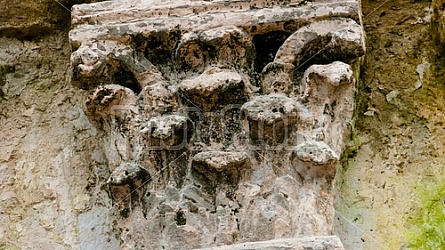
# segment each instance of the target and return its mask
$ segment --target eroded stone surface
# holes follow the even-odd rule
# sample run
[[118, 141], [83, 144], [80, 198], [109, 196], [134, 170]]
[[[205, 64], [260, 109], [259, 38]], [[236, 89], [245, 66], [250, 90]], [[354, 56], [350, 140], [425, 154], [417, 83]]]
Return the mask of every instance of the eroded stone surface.
[[295, 67], [289, 63], [281, 63], [273, 62], [266, 65], [262, 72], [262, 78], [261, 80], [263, 93], [269, 94], [274, 93], [283, 93], [288, 95], [293, 89], [293, 83]]
[[303, 105], [293, 99], [281, 94], [273, 94], [269, 95], [266, 95], [254, 97], [253, 99], [243, 105], [241, 109], [243, 115], [247, 121], [246, 129], [253, 141], [257, 144], [275, 145], [283, 143], [288, 138], [294, 130], [294, 126], [299, 118], [307, 116], [309, 112]]
[[216, 108], [220, 109], [227, 105], [241, 103], [246, 100], [252, 91], [252, 89], [248, 77], [233, 70], [226, 70], [214, 67], [212, 67], [203, 72], [200, 76], [183, 81], [179, 86], [179, 90], [184, 94], [188, 101], [201, 107], [207, 112]]
[[269, 125], [273, 123], [286, 117], [296, 119], [300, 114], [305, 112], [305, 108], [299, 103], [293, 99], [281, 94], [273, 94], [271, 95], [266, 95], [254, 97], [252, 100], [246, 103], [242, 106], [241, 110], [245, 112], [245, 115], [248, 120], [255, 121], [260, 121], [265, 123]]
[[254, 47], [250, 34], [235, 26], [224, 26], [212, 29], [197, 32], [188, 32], [183, 35], [176, 49], [176, 56], [179, 60], [178, 71], [185, 71], [205, 69], [209, 65], [216, 65], [220, 66], [250, 69], [253, 65]]
[[299, 145], [294, 148], [294, 152], [299, 159], [303, 161], [316, 163], [317, 164], [328, 164], [337, 162], [339, 159], [339, 157], [329, 146], [322, 142], [312, 141], [308, 141]]
[[322, 141], [331, 147], [334, 151], [336, 155], [341, 155], [345, 133], [348, 129], [349, 123], [353, 113], [354, 103], [353, 96], [355, 80], [351, 66], [345, 63], [336, 61], [330, 64], [324, 65], [311, 65], [305, 72], [302, 81], [300, 91], [300, 97], [305, 106], [310, 107], [311, 116], [304, 120], [300, 126], [302, 130], [302, 136], [315, 141]]
[[[110, 83], [123, 85], [98, 86], [87, 105], [89, 119], [95, 122], [100, 117], [111, 125], [98, 128], [111, 134], [104, 139], [106, 153], [115, 183], [111, 186], [110, 197], [115, 202], [118, 215], [116, 225], [123, 249], [198, 248], [245, 243], [250, 246], [297, 249], [324, 248], [343, 249], [337, 238], [306, 238], [302, 236], [327, 235], [332, 234], [333, 214], [332, 180], [343, 145], [343, 137], [347, 131], [347, 122], [352, 116], [352, 95], [355, 81], [349, 63], [363, 54], [363, 30], [357, 22], [359, 18], [358, 3], [354, 1], [317, 1], [310, 3], [295, 1], [119, 1], [73, 7], [73, 27], [70, 36], [73, 53], [73, 81], [84, 82], [78, 87], [87, 88]], [[121, 112], [112, 120], [111, 108], [128, 106], [130, 112]], [[133, 183], [133, 175], [140, 170], [147, 170], [146, 178]], [[300, 66], [315, 54], [318, 65]], [[137, 162], [139, 168], [123, 168], [122, 162]], [[253, 243], [287, 237], [292, 240]]]
[[[268, 30], [286, 30], [287, 28], [298, 27], [298, 25], [283, 25], [295, 19], [304, 24], [317, 19], [322, 19], [326, 17], [352, 17], [357, 21], [359, 17], [359, 6], [357, 1], [333, 1], [329, 2], [317, 1], [309, 5], [296, 6], [287, 2], [258, 0], [249, 2], [239, 1], [197, 1], [184, 3], [183, 1], [165, 2], [161, 0], [155, 1], [144, 1], [138, 0], [112, 3], [108, 2], [95, 4], [74, 6], [72, 17], [73, 23], [77, 28], [70, 32], [70, 39], [73, 45], [77, 46], [85, 41], [96, 38], [112, 40], [118, 38], [122, 40], [129, 39], [124, 35], [140, 33], [147, 33], [174, 30], [178, 27], [184, 27], [187, 31], [208, 30], [222, 26], [237, 26], [246, 27], [257, 26], [254, 33], [262, 33]], [[282, 8], [272, 8], [278, 5]]]
[[72, 83], [79, 87], [88, 89], [103, 84], [119, 84], [128, 87], [137, 92], [142, 88], [148, 85], [156, 82], [162, 79], [162, 76], [156, 67], [153, 66], [144, 56], [142, 52], [136, 51], [128, 46], [114, 41], [102, 41], [104, 42], [87, 43], [83, 45], [71, 55], [73, 74]]
[[227, 169], [240, 168], [244, 166], [248, 160], [248, 156], [242, 152], [234, 152], [212, 151], [205, 151], [207, 152], [202, 152], [194, 156], [193, 159], [194, 162], [200, 163], [213, 170], [209, 171], [223, 171]]
[[176, 90], [171, 88], [166, 82], [161, 81], [154, 84], [147, 86], [143, 88], [140, 94], [140, 99], [141, 115], [147, 118], [156, 115], [160, 115], [166, 113], [170, 113], [178, 111], [179, 105]]
[[200, 250], [227, 250], [231, 249], [236, 250], [246, 250], [250, 249], [267, 250], [279, 249], [294, 250], [316, 250], [320, 249], [339, 250], [344, 250], [343, 246], [337, 236], [331, 236], [329, 237], [306, 237], [291, 239], [282, 239], [267, 241], [246, 243], [229, 246], [206, 248]]
[[165, 115], [151, 118], [148, 122], [142, 125], [142, 130], [140, 131], [143, 137], [144, 137], [149, 141], [147, 146], [154, 146], [165, 147], [181, 145], [183, 146], [187, 146], [188, 141], [192, 135], [193, 131], [193, 125], [191, 121], [186, 117], [178, 115]]
[[109, 116], [115, 116], [119, 115], [119, 108], [121, 105], [121, 109], [130, 110], [133, 112], [137, 113], [137, 106], [136, 97], [134, 93], [129, 89], [119, 85], [113, 84], [115, 85], [107, 85], [98, 87], [95, 91], [91, 94], [86, 102], [87, 110], [91, 117], [95, 117], [100, 115]]
[[112, 171], [111, 175], [110, 176], [106, 182], [112, 185], [118, 185], [116, 186], [127, 184], [133, 181], [138, 178], [144, 179], [148, 179], [149, 177], [147, 175], [146, 171], [137, 164], [135, 163], [122, 163], [122, 164]]
[[275, 57], [275, 62], [286, 63], [290, 63], [297, 66], [313, 57], [321, 51], [323, 55], [328, 56], [335, 55], [336, 60], [347, 60], [362, 56], [365, 50], [364, 43], [364, 34], [361, 26], [351, 19], [346, 19], [341, 18], [316, 22], [301, 28], [290, 36], [279, 49]]

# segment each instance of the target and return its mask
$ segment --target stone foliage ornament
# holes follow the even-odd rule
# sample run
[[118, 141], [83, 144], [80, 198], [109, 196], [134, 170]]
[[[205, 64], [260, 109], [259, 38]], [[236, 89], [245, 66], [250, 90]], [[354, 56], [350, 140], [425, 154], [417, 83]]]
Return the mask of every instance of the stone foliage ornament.
[[122, 249], [195, 249], [213, 247], [224, 249], [343, 249], [340, 239], [332, 235], [334, 212], [333, 181], [354, 107], [353, 97], [355, 81], [352, 65], [364, 54], [365, 48], [358, 0], [274, 1], [257, 0], [209, 1], [118, 0], [74, 6], [72, 12], [72, 28], [70, 32], [72, 72], [72, 82], [75, 86], [92, 91], [85, 109], [90, 120], [103, 134], [102, 138], [110, 169], [107, 183], [117, 211], [113, 225]]

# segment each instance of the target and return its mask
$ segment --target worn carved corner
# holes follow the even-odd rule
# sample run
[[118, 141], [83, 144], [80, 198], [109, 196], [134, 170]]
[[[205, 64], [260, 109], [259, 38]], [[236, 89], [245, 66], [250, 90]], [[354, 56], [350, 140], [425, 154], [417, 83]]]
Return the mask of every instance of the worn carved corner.
[[334, 212], [333, 182], [354, 106], [353, 94], [356, 80], [351, 65], [365, 53], [364, 35], [360, 20], [359, 2], [342, 0], [290, 1], [241, 0], [225, 1], [220, 0], [204, 1], [119, 0], [73, 6], [71, 38], [72, 85], [91, 91], [84, 110], [92, 123], [106, 135], [102, 138], [110, 169], [107, 183], [110, 187], [110, 195], [120, 213], [115, 224], [123, 249], [183, 249], [231, 246], [230, 249], [263, 249], [286, 246], [290, 249], [313, 249], [317, 246], [333, 249], [343, 249], [340, 239], [332, 235]]

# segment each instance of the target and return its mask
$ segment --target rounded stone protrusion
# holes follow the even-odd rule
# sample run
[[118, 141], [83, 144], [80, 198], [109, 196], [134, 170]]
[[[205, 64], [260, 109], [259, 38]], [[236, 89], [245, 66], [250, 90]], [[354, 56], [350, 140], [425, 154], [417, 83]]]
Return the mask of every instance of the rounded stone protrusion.
[[140, 94], [141, 101], [143, 106], [142, 109], [147, 113], [151, 115], [156, 114], [161, 114], [175, 112], [179, 109], [179, 106], [176, 93], [170, 89], [168, 87], [166, 83], [161, 81], [155, 84], [144, 87]]
[[352, 19], [346, 18], [339, 18], [331, 20], [324, 20], [315, 22], [301, 28], [291, 35], [283, 44], [279, 49], [274, 60], [275, 62], [288, 63], [298, 66], [317, 55], [325, 60], [347, 60], [356, 58], [364, 55], [365, 50], [363, 28]]
[[282, 93], [288, 95], [292, 90], [294, 71], [295, 68], [293, 64], [287, 63], [272, 62], [268, 64], [263, 70], [261, 76], [262, 91], [266, 94], [278, 93]]
[[186, 97], [185, 101], [193, 102], [190, 105], [196, 105], [206, 111], [210, 111], [216, 109], [218, 109], [230, 104], [237, 104], [245, 102], [252, 91], [252, 87], [249, 82], [248, 77], [236, 71], [213, 67], [208, 69], [198, 77], [183, 81], [179, 86], [179, 91]]
[[190, 138], [191, 138], [194, 127], [192, 121], [188, 118], [183, 116], [177, 115], [163, 115], [165, 116], [154, 117], [144, 124], [140, 132], [141, 132], [142, 136], [147, 144], [148, 149], [168, 149], [172, 150], [177, 149], [181, 147], [186, 147]]
[[335, 163], [339, 161], [339, 155], [331, 149], [331, 147], [325, 143], [321, 141], [307, 141], [293, 148], [293, 154], [297, 157], [302, 161], [307, 162], [311, 162], [319, 165], [323, 165]]
[[303, 78], [301, 86], [301, 94], [303, 99], [310, 98], [317, 102], [325, 102], [326, 100], [334, 98], [334, 89], [342, 85], [350, 85], [350, 88], [352, 88], [355, 80], [351, 65], [338, 61], [333, 62], [333, 63], [325, 65], [313, 65], [308, 68], [305, 72]]
[[290, 135], [293, 130], [294, 125], [300, 116], [306, 116], [308, 112], [305, 107], [293, 99], [281, 94], [272, 94], [270, 95], [258, 96], [241, 106], [242, 118], [246, 120], [248, 124], [246, 129], [248, 130], [251, 138], [257, 145], [265, 144], [266, 145], [275, 145], [283, 143]]
[[89, 89], [101, 84], [118, 84], [129, 88], [138, 93], [143, 87], [153, 83], [162, 79], [162, 75], [154, 65], [145, 57], [143, 53], [123, 44], [113, 41], [102, 41], [100, 42], [94, 42], [82, 45], [79, 49], [72, 53], [71, 59], [73, 70], [72, 80], [73, 84], [80, 88]]
[[124, 162], [115, 169], [112, 172], [110, 176], [107, 181], [108, 184], [116, 186], [119, 186], [131, 183], [138, 179], [143, 180], [147, 180], [151, 177], [149, 177], [149, 173], [143, 168], [137, 164], [135, 163]]
[[235, 26], [225, 26], [196, 32], [190, 32], [183, 35], [180, 43], [176, 51], [176, 56], [179, 60], [181, 64], [181, 68], [185, 67], [197, 70], [200, 68], [205, 68], [210, 65], [231, 66], [238, 68], [251, 68], [253, 61], [253, 45], [251, 36], [249, 34]]
[[247, 163], [249, 158], [247, 154], [243, 152], [236, 152], [214, 151], [204, 151], [206, 152], [201, 152], [197, 154], [193, 157], [193, 161], [195, 164], [193, 165], [195, 169], [200, 169], [205, 168], [209, 171], [218, 171], [218, 172], [234, 170], [238, 171], [241, 168]]
[[306, 70], [302, 79], [300, 86], [300, 99], [311, 112], [312, 116], [299, 126], [299, 133], [303, 134], [307, 138], [311, 138], [317, 141], [323, 141], [330, 145], [336, 152], [340, 152], [343, 147], [344, 138], [349, 129], [348, 121], [352, 118], [354, 110], [354, 94], [355, 80], [353, 71], [351, 65], [337, 61], [330, 64], [324, 65], [313, 65]]
[[119, 85], [111, 84], [113, 85], [98, 86], [95, 90], [88, 98], [86, 102], [86, 114], [91, 121], [98, 121], [100, 125], [104, 121], [111, 120], [118, 123], [125, 122], [131, 117], [136, 114], [138, 114], [137, 99], [135, 93], [130, 89]]
[[229, 197], [232, 196], [238, 185], [240, 179], [246, 171], [250, 169], [250, 159], [245, 152], [221, 151], [216, 150], [212, 151], [207, 151], [196, 154], [193, 158], [191, 175], [195, 182], [202, 186], [203, 190], [211, 196], [208, 197], [214, 197], [210, 200], [214, 200], [215, 196], [219, 187], [223, 189], [225, 194]]

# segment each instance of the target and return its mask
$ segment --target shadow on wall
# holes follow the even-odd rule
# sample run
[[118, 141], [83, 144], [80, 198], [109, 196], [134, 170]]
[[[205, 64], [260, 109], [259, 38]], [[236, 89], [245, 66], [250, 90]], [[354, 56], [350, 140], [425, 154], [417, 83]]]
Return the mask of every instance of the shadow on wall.
[[58, 1], [54, 0], [26, 1], [14, 1], [0, 0], [0, 29], [0, 37], [15, 38], [21, 40], [35, 40], [47, 35], [53, 34], [56, 31], [68, 31], [70, 25], [71, 7], [75, 4], [101, 2], [101, 0], [62, 0]]

